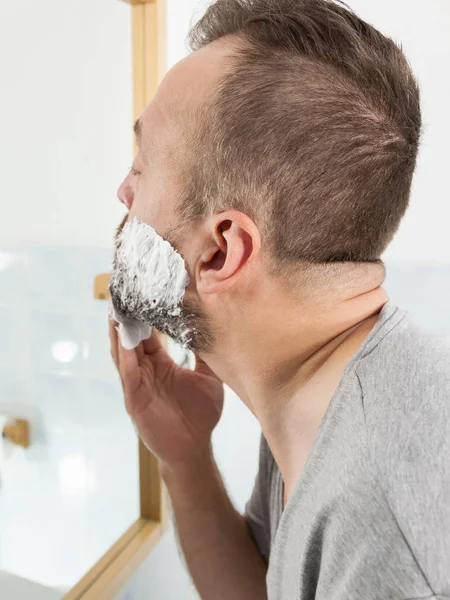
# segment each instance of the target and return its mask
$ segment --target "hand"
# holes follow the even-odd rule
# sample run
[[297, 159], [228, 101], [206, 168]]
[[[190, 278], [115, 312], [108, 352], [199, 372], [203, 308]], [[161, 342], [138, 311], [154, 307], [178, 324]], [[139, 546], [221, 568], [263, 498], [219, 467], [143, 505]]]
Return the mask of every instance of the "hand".
[[126, 410], [136, 425], [143, 441], [164, 465], [172, 467], [190, 460], [198, 453], [209, 448], [212, 432], [221, 415], [224, 396], [223, 383], [200, 357], [196, 356], [195, 371], [177, 366], [161, 343], [157, 332], [154, 328], [150, 339], [144, 341], [134, 350], [125, 350], [120, 343], [116, 329], [117, 323], [110, 319], [109, 324], [112, 357], [120, 375], [124, 392]]

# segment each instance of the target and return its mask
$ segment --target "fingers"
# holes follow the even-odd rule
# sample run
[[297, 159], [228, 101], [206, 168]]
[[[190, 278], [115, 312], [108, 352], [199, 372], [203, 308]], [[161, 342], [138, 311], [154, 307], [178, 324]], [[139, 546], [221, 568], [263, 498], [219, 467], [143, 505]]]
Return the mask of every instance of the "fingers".
[[137, 349], [130, 350], [126, 350], [119, 341], [118, 346], [117, 344], [118, 349], [119, 371], [124, 389], [125, 392], [133, 393], [139, 388], [141, 381], [141, 372], [139, 364], [138, 353]]
[[139, 358], [143, 356], [144, 350], [141, 343], [135, 350], [125, 350], [121, 344], [117, 329], [118, 323], [110, 317], [109, 322], [109, 334], [111, 346], [111, 354], [115, 365], [118, 371], [122, 381], [122, 385], [128, 389], [137, 389], [140, 383], [139, 362]]

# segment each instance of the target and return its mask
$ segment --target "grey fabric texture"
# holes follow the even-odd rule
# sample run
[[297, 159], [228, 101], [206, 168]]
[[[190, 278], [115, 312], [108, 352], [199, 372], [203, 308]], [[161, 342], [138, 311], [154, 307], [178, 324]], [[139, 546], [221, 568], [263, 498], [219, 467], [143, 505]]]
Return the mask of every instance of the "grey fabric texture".
[[263, 555], [268, 558], [267, 588], [269, 600], [391, 600], [450, 599], [450, 347], [415, 323], [411, 314], [389, 300], [383, 307], [372, 331], [347, 364], [340, 381], [323, 417], [301, 475], [283, 512], [282, 507], [282, 478], [265, 438], [261, 437], [259, 470], [252, 495], [245, 510], [251, 533]]

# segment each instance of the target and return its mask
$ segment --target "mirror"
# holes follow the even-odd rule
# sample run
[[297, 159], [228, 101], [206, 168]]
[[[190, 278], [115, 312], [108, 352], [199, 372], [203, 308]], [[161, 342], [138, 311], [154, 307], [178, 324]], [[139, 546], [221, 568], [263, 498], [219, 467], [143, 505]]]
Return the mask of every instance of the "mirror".
[[[155, 461], [142, 445], [124, 408], [122, 389], [109, 352], [107, 286], [113, 253], [113, 234], [124, 213], [115, 195], [122, 176], [128, 169], [133, 157], [133, 120], [147, 102], [162, 73], [164, 34], [152, 36], [154, 51], [149, 62], [142, 60], [144, 45], [149, 43], [145, 28], [157, 28], [164, 15], [164, 3], [131, 7], [127, 3], [111, 0], [105, 12], [105, 3], [25, 0], [19, 3], [3, 1], [0, 8], [1, 68], [4, 88], [1, 113], [3, 181], [2, 210], [5, 217], [0, 224], [0, 425], [3, 434], [0, 452], [0, 597], [4, 598], [80, 599], [97, 586], [107, 598], [123, 583], [125, 568], [120, 556], [127, 550], [127, 571], [147, 554], [163, 531], [162, 491]], [[135, 93], [145, 77], [145, 93]]]

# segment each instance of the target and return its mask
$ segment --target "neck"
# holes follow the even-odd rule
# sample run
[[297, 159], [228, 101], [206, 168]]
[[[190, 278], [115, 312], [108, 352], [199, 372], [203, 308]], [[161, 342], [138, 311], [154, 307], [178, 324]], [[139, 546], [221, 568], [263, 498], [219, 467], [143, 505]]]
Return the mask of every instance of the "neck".
[[[246, 322], [246, 328], [229, 326], [228, 331], [235, 331], [238, 339], [223, 339], [219, 352], [204, 358], [221, 379], [231, 388], [256, 416], [282, 474], [285, 485], [285, 500], [289, 496], [302, 469], [318, 427], [348, 361], [370, 332], [378, 318], [380, 311], [389, 298], [385, 290], [379, 286], [363, 293], [331, 302], [326, 306], [301, 306], [293, 304], [289, 310], [289, 303], [270, 294], [262, 305], [268, 307], [253, 317], [240, 314], [241, 323]], [[284, 306], [282, 311], [274, 310], [274, 306]]]

